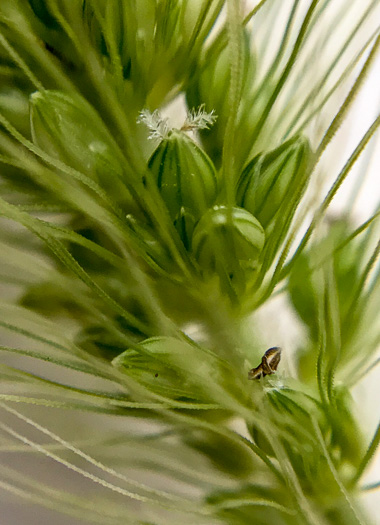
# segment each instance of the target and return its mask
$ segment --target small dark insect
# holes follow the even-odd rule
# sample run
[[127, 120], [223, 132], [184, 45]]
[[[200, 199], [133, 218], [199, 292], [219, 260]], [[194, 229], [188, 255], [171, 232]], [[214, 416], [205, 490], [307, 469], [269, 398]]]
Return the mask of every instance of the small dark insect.
[[259, 379], [268, 375], [274, 374], [277, 369], [279, 363], [281, 358], [281, 347], [272, 347], [266, 351], [263, 357], [259, 366], [250, 370], [248, 374], [248, 379]]

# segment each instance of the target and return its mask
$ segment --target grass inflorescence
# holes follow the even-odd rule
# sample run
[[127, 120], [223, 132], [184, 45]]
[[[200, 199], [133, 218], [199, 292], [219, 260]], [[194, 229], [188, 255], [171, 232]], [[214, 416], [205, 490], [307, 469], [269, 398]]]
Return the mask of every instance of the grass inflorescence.
[[[358, 417], [351, 390], [378, 365], [379, 251], [379, 208], [369, 210], [360, 225], [351, 213], [354, 197], [339, 216], [330, 212], [332, 201], [373, 144], [380, 122], [378, 113], [347, 156], [337, 140], [380, 52], [379, 2], [312, 0], [244, 2], [237, 0], [15, 0], [2, 0], [0, 8], [0, 243], [1, 278], [0, 327], [1, 490], [9, 495], [9, 504], [39, 505], [39, 520], [65, 514], [69, 523], [134, 524], [213, 524], [344, 525], [369, 523], [360, 501], [361, 490], [377, 490], [379, 483], [363, 485], [363, 477], [380, 441], [379, 426], [371, 437]], [[266, 341], [260, 311], [279, 295], [297, 320], [300, 335], [298, 347], [278, 349], [286, 335], [279, 330]]]

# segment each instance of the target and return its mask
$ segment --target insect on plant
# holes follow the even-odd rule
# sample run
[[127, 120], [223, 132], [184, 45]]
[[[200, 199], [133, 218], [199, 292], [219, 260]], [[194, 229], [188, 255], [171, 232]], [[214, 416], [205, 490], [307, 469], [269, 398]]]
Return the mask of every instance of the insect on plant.
[[259, 366], [250, 370], [248, 374], [248, 379], [259, 379], [267, 375], [271, 375], [275, 373], [281, 358], [281, 347], [272, 347], [266, 351], [263, 357]]

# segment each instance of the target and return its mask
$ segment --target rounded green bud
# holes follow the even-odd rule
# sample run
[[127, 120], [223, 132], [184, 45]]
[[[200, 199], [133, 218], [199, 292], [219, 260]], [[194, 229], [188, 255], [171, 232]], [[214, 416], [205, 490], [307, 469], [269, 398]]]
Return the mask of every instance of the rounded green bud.
[[147, 338], [132, 349], [128, 349], [113, 359], [112, 364], [121, 371], [132, 377], [155, 393], [176, 399], [184, 398], [196, 401], [215, 401], [219, 399], [222, 391], [228, 397], [227, 390], [236, 388], [231, 379], [231, 370], [214, 354], [197, 345], [171, 337], [160, 337]]
[[308, 168], [311, 150], [307, 139], [298, 136], [291, 139], [269, 153], [256, 155], [246, 166], [240, 178], [237, 189], [237, 203], [257, 217], [262, 225], [267, 228], [275, 216], [283, 215], [284, 210], [289, 210], [289, 203], [298, 191], [301, 195], [308, 178]]
[[215, 273], [220, 276], [222, 282], [231, 283], [243, 290], [247, 283], [253, 281], [260, 265], [259, 260], [265, 241], [265, 232], [257, 219], [247, 211], [238, 207], [230, 208], [223, 206], [215, 206], [205, 213], [194, 230], [192, 241], [192, 250], [194, 255], [203, 271], [204, 275], [208, 277]]
[[155, 179], [158, 187], [172, 219], [185, 242], [183, 235], [190, 236], [194, 225], [215, 200], [217, 191], [217, 180], [215, 168], [212, 162], [205, 152], [191, 139], [181, 131], [173, 130], [168, 137], [162, 141], [152, 155], [149, 161], [149, 168]]
[[95, 109], [83, 98], [77, 95], [69, 94], [63, 92], [46, 90], [46, 91], [33, 93], [30, 99], [32, 136], [35, 143], [50, 154], [80, 170], [97, 178], [100, 164], [107, 165], [119, 173], [123, 171], [122, 166], [123, 159], [113, 138]]
[[42, 92], [36, 92], [30, 97], [32, 135], [34, 143], [51, 156], [56, 158], [90, 177], [103, 187], [118, 203], [127, 205], [130, 210], [132, 199], [128, 190], [124, 166], [125, 160], [117, 144], [96, 110], [83, 98], [79, 95], [50, 90]]
[[185, 378], [181, 371], [174, 368], [170, 362], [170, 350], [173, 345], [171, 338], [157, 337], [142, 341], [136, 348], [142, 349], [140, 352], [134, 349], [127, 349], [113, 360], [112, 363], [115, 367], [131, 377], [150, 390], [160, 395], [164, 395], [172, 399], [185, 398], [194, 400], [198, 394]]

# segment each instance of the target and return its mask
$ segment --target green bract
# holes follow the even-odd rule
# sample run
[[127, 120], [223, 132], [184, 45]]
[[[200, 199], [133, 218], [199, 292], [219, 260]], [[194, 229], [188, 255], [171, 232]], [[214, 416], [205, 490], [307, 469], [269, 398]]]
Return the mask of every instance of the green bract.
[[127, 222], [132, 236], [140, 253], [144, 259], [154, 263], [158, 267], [167, 272], [173, 272], [174, 268], [174, 265], [166, 248], [160, 241], [155, 233], [148, 225], [137, 219], [132, 215], [127, 215]]
[[208, 156], [197, 144], [181, 131], [173, 130], [168, 137], [161, 142], [149, 160], [149, 167], [154, 177], [163, 199], [169, 211], [170, 216], [177, 227], [186, 246], [188, 246], [194, 223], [200, 218], [207, 209], [215, 201], [217, 189], [217, 180], [214, 165]]
[[[28, 21], [39, 35], [40, 41], [49, 54], [59, 60], [64, 67], [68, 67], [72, 74], [75, 69], [80, 68], [80, 59], [74, 44], [61, 25], [59, 18], [62, 10], [50, 0], [28, 0], [24, 2], [27, 15]], [[82, 3], [84, 6], [87, 0], [83, 0], [80, 2], [73, 2], [71, 5], [71, 12], [77, 14], [82, 12]]]
[[307, 139], [300, 137], [294, 137], [269, 153], [257, 155], [246, 166], [239, 180], [237, 191], [237, 203], [256, 216], [264, 227], [268, 227], [273, 219], [279, 215], [283, 221], [284, 212], [292, 214], [293, 209], [289, 204], [293, 202], [297, 192], [302, 194], [308, 178], [308, 165], [310, 157], [310, 148]]
[[240, 208], [229, 208], [225, 206], [214, 206], [204, 215], [195, 228], [192, 240], [192, 250], [204, 274], [209, 276], [215, 273], [219, 275], [222, 284], [231, 283], [239, 290], [244, 290], [247, 283], [252, 281], [256, 275], [259, 264], [259, 258], [265, 242], [265, 233], [259, 221], [249, 212]]
[[117, 0], [112, 2], [112, 11], [110, 3], [104, 2], [94, 2], [87, 0], [82, 1], [82, 15], [83, 21], [95, 48], [105, 57], [109, 59], [114, 56], [114, 52], [118, 54], [120, 58], [120, 64], [123, 78], [128, 78], [130, 73], [131, 64], [126, 39], [125, 21], [123, 15], [122, 0]]

